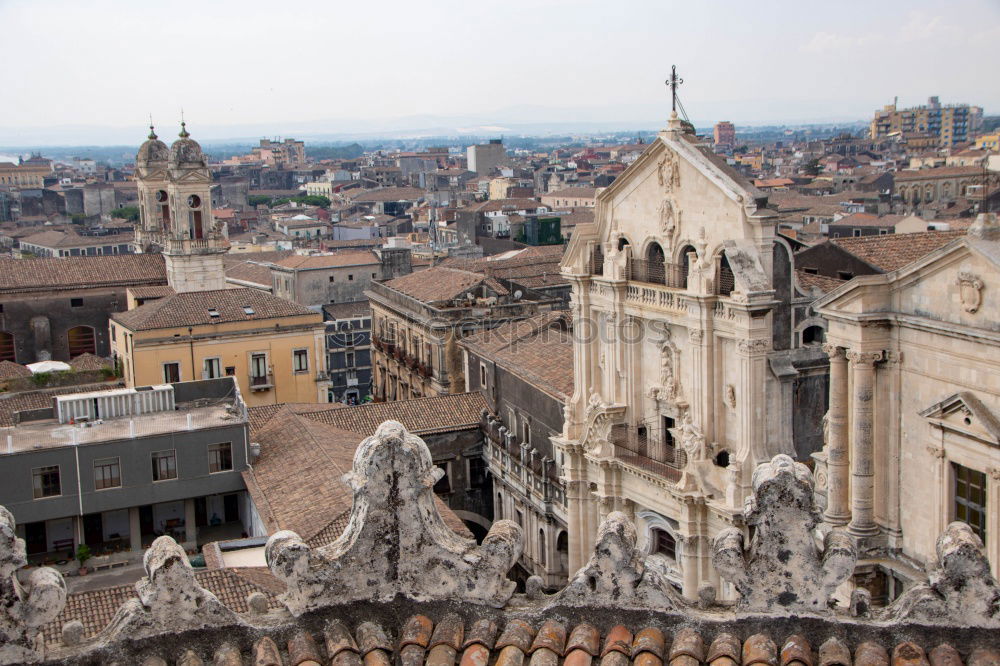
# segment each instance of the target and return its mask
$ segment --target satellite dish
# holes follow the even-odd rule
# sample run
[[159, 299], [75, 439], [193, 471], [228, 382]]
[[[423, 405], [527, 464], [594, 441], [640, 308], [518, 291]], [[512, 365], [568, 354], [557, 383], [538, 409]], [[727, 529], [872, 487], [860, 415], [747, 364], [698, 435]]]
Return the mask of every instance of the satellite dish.
[[514, 300], [519, 300], [522, 298], [523, 294], [521, 290], [515, 290], [515, 291], [513, 295]]

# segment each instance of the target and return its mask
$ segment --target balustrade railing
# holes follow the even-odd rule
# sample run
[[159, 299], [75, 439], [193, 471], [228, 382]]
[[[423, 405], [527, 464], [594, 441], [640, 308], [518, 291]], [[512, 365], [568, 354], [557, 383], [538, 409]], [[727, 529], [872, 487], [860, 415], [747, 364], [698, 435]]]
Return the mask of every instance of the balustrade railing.
[[685, 266], [667, 262], [643, 260], [630, 257], [627, 262], [627, 278], [632, 281], [662, 285], [673, 288], [683, 289], [687, 287], [687, 271]]

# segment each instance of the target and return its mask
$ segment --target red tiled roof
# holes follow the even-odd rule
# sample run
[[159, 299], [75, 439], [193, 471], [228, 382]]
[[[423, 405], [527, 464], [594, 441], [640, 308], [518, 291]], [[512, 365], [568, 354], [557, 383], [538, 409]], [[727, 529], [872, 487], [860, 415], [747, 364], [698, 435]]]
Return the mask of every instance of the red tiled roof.
[[833, 239], [833, 243], [876, 268], [886, 272], [894, 271], [915, 261], [965, 234], [961, 231], [931, 231], [925, 232]]
[[23, 259], [0, 259], [0, 293], [10, 293], [103, 287], [123, 287], [135, 285], [166, 284], [166, 274], [163, 256], [159, 254], [134, 254], [130, 255], [108, 255], [77, 257]]
[[486, 278], [483, 274], [439, 266], [386, 281], [385, 286], [425, 303], [432, 303], [451, 300], [483, 282]]
[[[262, 320], [305, 315], [313, 315], [319, 318], [318, 313], [291, 301], [277, 297], [257, 289], [240, 288], [207, 291], [178, 293], [150, 302], [128, 311], [111, 315], [113, 320], [134, 331], [149, 330], [187, 326]], [[218, 313], [217, 317], [210, 316], [212, 310]], [[252, 314], [248, 313], [244, 308], [251, 308]]]

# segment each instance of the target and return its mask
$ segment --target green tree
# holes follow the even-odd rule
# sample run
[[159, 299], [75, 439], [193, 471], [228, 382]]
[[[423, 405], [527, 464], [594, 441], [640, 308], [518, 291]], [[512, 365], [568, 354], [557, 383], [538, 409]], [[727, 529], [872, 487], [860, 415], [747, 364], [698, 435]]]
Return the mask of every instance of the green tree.
[[822, 166], [820, 163], [818, 158], [814, 158], [809, 161], [803, 166], [803, 172], [807, 175], [813, 176], [817, 176], [822, 170]]
[[272, 205], [272, 197], [265, 195], [248, 195], [248, 204], [253, 207], [260, 205], [264, 205], [268, 206]]
[[127, 206], [112, 211], [111, 216], [112, 218], [123, 219], [130, 221], [138, 221], [140, 214], [140, 208], [133, 206]]

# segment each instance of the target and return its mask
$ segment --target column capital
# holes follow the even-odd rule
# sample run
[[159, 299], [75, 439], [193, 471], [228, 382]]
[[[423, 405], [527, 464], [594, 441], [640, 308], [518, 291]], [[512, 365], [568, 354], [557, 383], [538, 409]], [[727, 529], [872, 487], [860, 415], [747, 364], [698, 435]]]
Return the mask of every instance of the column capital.
[[877, 362], [884, 360], [884, 353], [882, 350], [876, 351], [852, 351], [847, 352], [847, 358], [855, 365], [862, 365], [873, 366]]
[[825, 343], [822, 347], [823, 351], [830, 356], [831, 360], [845, 358], [846, 354], [846, 349], [838, 345], [831, 343]]

